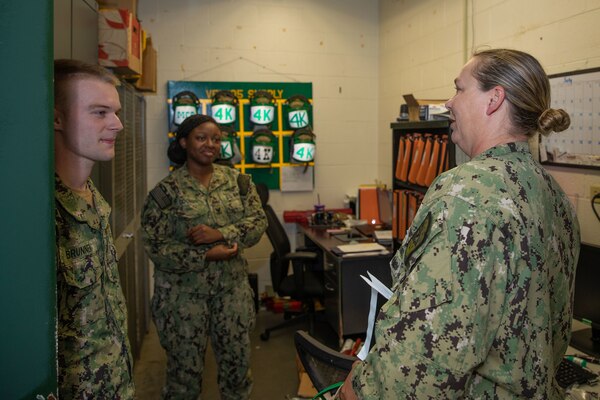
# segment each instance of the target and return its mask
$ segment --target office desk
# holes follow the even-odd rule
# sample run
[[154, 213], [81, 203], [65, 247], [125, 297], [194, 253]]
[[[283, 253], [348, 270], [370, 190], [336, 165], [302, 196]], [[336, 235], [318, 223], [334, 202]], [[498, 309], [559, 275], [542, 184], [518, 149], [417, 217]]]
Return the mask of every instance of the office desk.
[[[328, 321], [337, 333], [341, 344], [345, 336], [356, 335], [364, 335], [367, 330], [371, 288], [359, 275], [366, 275], [368, 270], [389, 288], [391, 284], [391, 276], [389, 263], [394, 254], [390, 251], [387, 255], [366, 255], [338, 256], [332, 252], [333, 247], [346, 244], [327, 233], [326, 229], [314, 228], [298, 225], [304, 237], [304, 245], [322, 253], [325, 279], [325, 312]], [[379, 295], [378, 300], [379, 308], [386, 301], [383, 297]]]

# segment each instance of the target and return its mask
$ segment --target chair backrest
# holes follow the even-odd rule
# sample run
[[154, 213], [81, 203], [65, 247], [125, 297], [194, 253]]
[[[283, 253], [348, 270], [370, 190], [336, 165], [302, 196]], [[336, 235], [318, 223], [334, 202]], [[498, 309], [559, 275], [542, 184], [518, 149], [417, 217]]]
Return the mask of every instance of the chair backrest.
[[261, 200], [262, 206], [267, 218], [268, 224], [266, 232], [274, 251], [271, 257], [271, 278], [274, 290], [278, 292], [280, 282], [288, 275], [289, 261], [284, 258], [291, 250], [291, 246], [285, 229], [281, 223], [272, 207], [268, 203], [269, 191], [266, 185], [262, 183], [256, 184], [257, 191]]
[[344, 380], [352, 368], [352, 364], [359, 359], [356, 357], [347, 355], [334, 350], [321, 343], [311, 336], [305, 331], [296, 331], [294, 338], [295, 345], [298, 356], [303, 366], [316, 389], [320, 391], [333, 384]]

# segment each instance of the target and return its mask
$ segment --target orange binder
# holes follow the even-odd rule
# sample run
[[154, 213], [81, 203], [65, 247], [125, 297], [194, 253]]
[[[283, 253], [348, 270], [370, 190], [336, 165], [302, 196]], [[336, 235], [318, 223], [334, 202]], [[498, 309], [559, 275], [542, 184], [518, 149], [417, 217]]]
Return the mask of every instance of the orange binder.
[[449, 158], [450, 158], [448, 154], [446, 156], [444, 171], [446, 171], [450, 169], [449, 162]]
[[399, 190], [399, 213], [398, 217], [399, 223], [399, 237], [402, 241], [405, 237], [407, 229], [407, 190]]
[[416, 183], [422, 186], [426, 186], [426, 182], [425, 178], [428, 170], [429, 164], [431, 158], [432, 144], [433, 140], [432, 139], [431, 134], [425, 134], [425, 144], [420, 163], [420, 165], [416, 179]]
[[404, 155], [405, 139], [402, 135], [399, 139], [397, 157], [397, 159], [395, 171], [395, 175], [396, 179], [402, 180], [401, 174], [402, 168], [402, 163]]
[[408, 199], [407, 212], [407, 229], [410, 228], [410, 227], [412, 223], [418, 207], [417, 202], [417, 197], [416, 193], [410, 191]]
[[423, 153], [425, 143], [421, 134], [416, 132], [415, 136], [412, 155], [410, 163], [410, 169], [408, 175], [408, 182], [412, 183], [416, 183], [416, 179], [420, 167], [421, 157]]
[[394, 190], [393, 195], [393, 208], [392, 231], [392, 237], [395, 238], [399, 238], [399, 192], [398, 190]]
[[402, 181], [407, 181], [408, 173], [412, 151], [413, 145], [413, 139], [411, 135], [404, 136], [404, 154], [402, 158], [402, 165], [399, 179]]
[[447, 168], [447, 145], [448, 139], [447, 135], [443, 135], [442, 142], [440, 152], [440, 161], [439, 166], [438, 175], [445, 171]]
[[418, 211], [418, 209], [420, 206], [424, 198], [424, 195], [425, 194], [416, 192], [417, 202], [417, 206], [416, 210]]
[[440, 157], [440, 144], [441, 140], [438, 138], [433, 139], [433, 148], [431, 151], [431, 158], [427, 167], [427, 172], [425, 175], [425, 186], [429, 186], [433, 181], [437, 175], [438, 167], [438, 161]]
[[363, 187], [359, 189], [359, 219], [366, 220], [368, 224], [377, 224], [381, 223], [379, 216], [379, 211], [377, 189], [376, 187]]

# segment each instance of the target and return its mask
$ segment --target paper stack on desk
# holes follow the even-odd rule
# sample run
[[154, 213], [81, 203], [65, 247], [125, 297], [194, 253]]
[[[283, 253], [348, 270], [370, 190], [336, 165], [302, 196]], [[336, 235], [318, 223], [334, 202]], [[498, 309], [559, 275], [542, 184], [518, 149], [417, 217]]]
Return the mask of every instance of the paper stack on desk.
[[373, 232], [374, 238], [375, 238], [377, 242], [385, 246], [390, 246], [392, 243], [392, 230], [381, 230], [377, 231], [377, 230]]
[[380, 244], [376, 243], [360, 243], [356, 244], [352, 244], [342, 245], [337, 246], [332, 250], [336, 253], [342, 255], [355, 255], [359, 256], [364, 255], [375, 255], [388, 253], [388, 251], [385, 247]]

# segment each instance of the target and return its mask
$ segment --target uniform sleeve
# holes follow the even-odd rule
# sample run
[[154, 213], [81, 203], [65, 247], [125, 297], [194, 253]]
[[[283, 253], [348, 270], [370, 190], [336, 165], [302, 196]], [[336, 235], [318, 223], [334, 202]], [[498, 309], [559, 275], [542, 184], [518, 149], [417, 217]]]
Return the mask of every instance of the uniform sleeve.
[[158, 269], [165, 271], [177, 273], [182, 273], [200, 270], [206, 266], [205, 254], [209, 247], [205, 245], [200, 246], [196, 246], [177, 240], [174, 230], [175, 225], [174, 221], [170, 221], [168, 208], [161, 208], [152, 196], [148, 195], [142, 211], [142, 218], [141, 222], [143, 239], [146, 250], [149, 256], [155, 264]]
[[425, 238], [410, 245], [410, 240], [405, 242], [393, 261], [400, 263], [406, 274], [394, 287], [393, 296], [381, 309], [375, 328], [376, 343], [363, 363], [359, 364], [352, 372], [353, 389], [361, 399], [433, 398], [453, 399], [462, 397], [475, 369], [484, 361], [491, 347], [503, 313], [509, 257], [503, 230], [482, 211], [458, 200], [438, 201], [436, 208], [420, 210], [415, 222], [424, 220], [425, 214], [429, 213], [433, 222]]
[[245, 196], [241, 196], [244, 208], [243, 217], [232, 224], [226, 226], [219, 229], [226, 241], [231, 242], [237, 242], [243, 248], [247, 248], [257, 244], [265, 231], [267, 226], [267, 221], [254, 183], [250, 182], [248, 188], [248, 192]]

